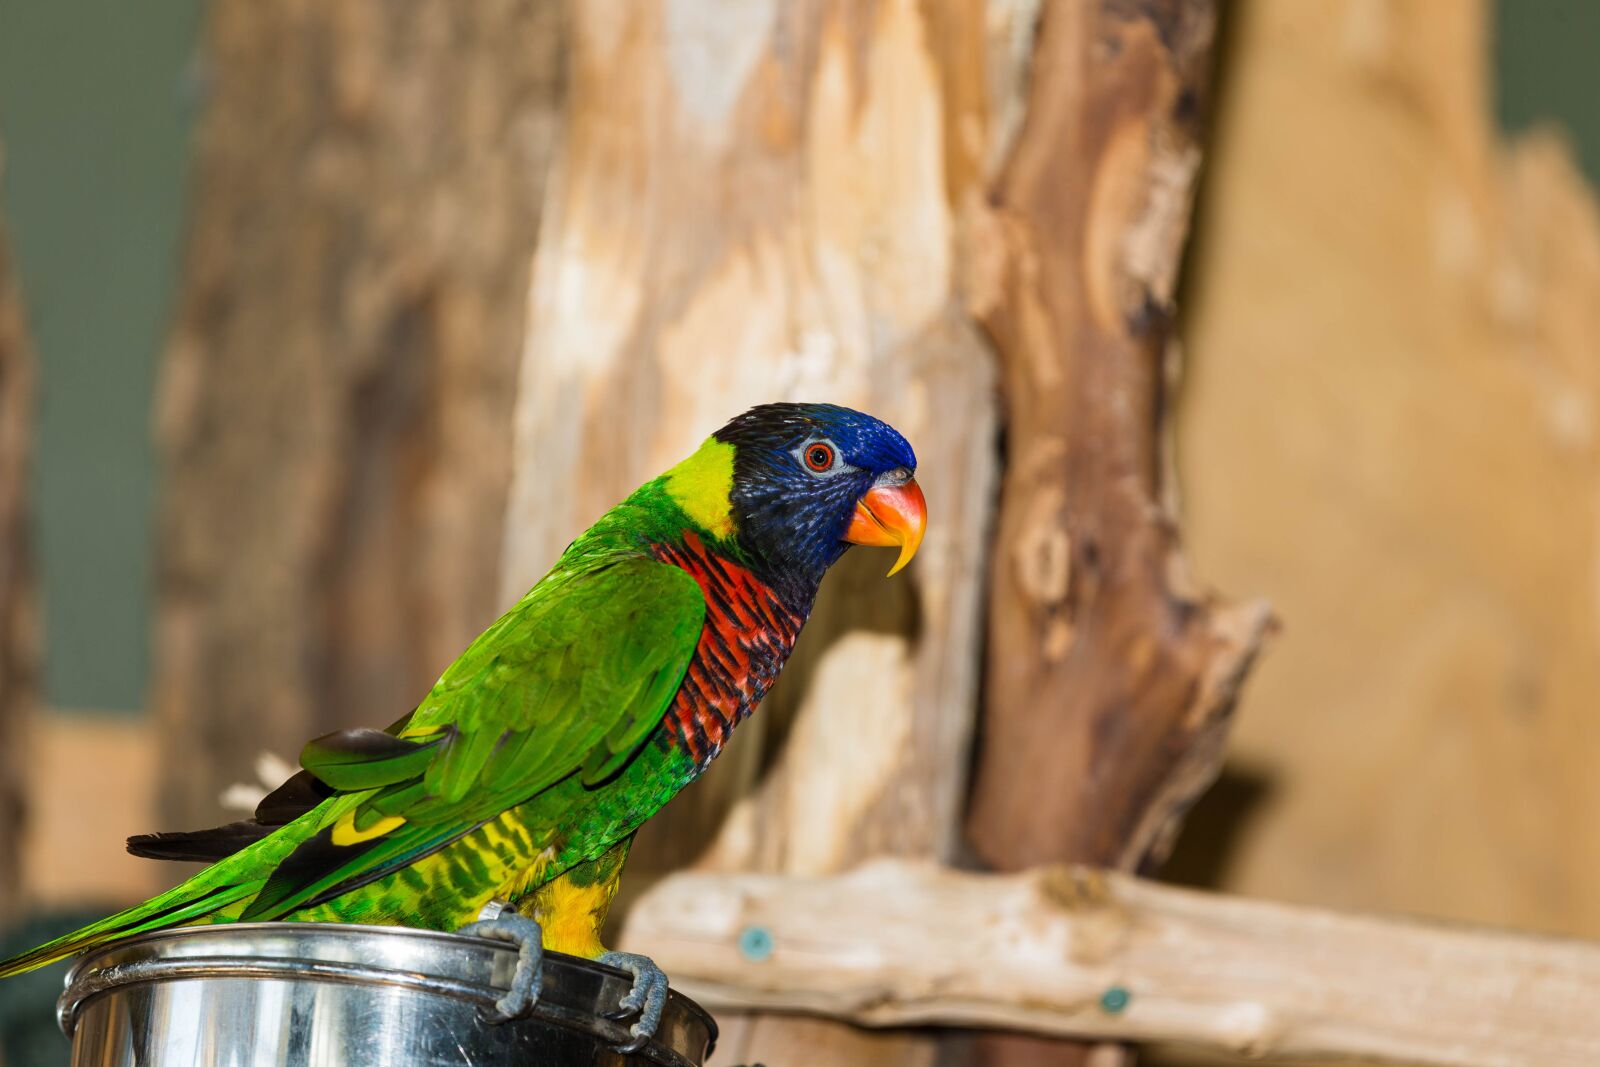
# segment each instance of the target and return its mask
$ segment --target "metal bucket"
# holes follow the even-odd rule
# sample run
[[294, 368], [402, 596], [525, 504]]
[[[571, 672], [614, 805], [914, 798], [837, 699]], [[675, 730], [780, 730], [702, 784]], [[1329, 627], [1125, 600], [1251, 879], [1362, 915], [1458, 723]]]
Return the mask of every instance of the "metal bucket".
[[542, 996], [529, 1017], [493, 1026], [479, 1017], [508, 986], [517, 959], [511, 946], [477, 938], [395, 928], [305, 923], [264, 923], [195, 927], [157, 933], [86, 955], [72, 968], [57, 1011], [62, 1029], [73, 1042], [72, 1067], [482, 1067], [652, 1064], [699, 1067], [717, 1033], [711, 1017], [686, 997], [671, 993], [655, 1040], [639, 1053], [624, 1057], [613, 1049], [629, 1040], [625, 1026], [603, 1018], [630, 988], [630, 976], [589, 961], [556, 954], [545, 955]]

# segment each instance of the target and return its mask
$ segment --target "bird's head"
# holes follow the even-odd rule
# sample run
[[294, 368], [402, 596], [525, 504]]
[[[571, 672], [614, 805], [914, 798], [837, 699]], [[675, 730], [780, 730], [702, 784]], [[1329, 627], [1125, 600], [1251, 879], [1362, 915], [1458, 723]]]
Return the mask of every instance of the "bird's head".
[[924, 497], [915, 479], [916, 456], [903, 436], [883, 421], [852, 409], [826, 404], [777, 403], [757, 406], [733, 419], [709, 438], [697, 453], [666, 475], [668, 491], [704, 526], [718, 536], [736, 541], [743, 554], [774, 572], [814, 586], [851, 544], [890, 546], [900, 550], [890, 575], [909, 563], [921, 541], [926, 518]]

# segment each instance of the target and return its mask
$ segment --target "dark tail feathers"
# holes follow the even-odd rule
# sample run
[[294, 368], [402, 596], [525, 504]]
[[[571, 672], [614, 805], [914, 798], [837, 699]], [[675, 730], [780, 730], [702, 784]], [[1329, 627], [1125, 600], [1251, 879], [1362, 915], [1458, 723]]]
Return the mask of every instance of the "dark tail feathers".
[[276, 827], [264, 825], [253, 820], [243, 820], [202, 831], [156, 833], [132, 836], [127, 839], [127, 851], [136, 856], [153, 859], [212, 863], [232, 855], [269, 835]]

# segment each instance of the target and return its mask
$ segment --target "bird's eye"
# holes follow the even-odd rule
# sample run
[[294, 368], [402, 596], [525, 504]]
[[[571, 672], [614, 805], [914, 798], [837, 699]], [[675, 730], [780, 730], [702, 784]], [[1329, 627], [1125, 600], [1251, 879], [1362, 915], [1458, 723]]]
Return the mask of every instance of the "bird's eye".
[[835, 452], [831, 445], [824, 442], [816, 442], [807, 446], [804, 451], [804, 462], [811, 471], [820, 473], [827, 471], [833, 467], [835, 460]]

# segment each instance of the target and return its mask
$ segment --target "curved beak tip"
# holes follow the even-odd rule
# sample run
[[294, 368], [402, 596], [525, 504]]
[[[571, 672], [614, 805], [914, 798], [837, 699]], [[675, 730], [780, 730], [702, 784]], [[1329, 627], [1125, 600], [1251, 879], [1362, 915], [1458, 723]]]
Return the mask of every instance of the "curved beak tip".
[[870, 490], [857, 502], [854, 515], [845, 535], [845, 541], [856, 544], [900, 548], [900, 553], [887, 575], [892, 576], [906, 566], [915, 555], [922, 539], [926, 523], [926, 502], [920, 487], [913, 477], [900, 485], [877, 486]]

